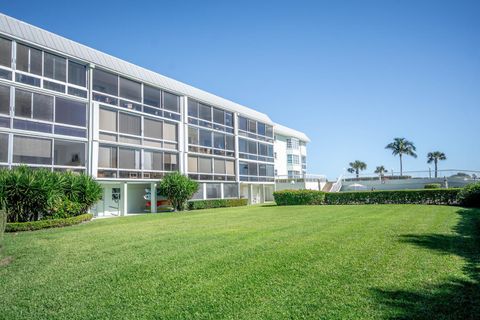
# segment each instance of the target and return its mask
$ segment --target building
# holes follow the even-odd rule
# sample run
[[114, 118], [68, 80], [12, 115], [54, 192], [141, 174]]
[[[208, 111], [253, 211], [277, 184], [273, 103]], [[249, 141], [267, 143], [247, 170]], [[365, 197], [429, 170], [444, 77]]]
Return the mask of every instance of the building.
[[275, 175], [278, 177], [285, 177], [292, 178], [304, 176], [307, 171], [307, 150], [306, 146], [310, 139], [303, 133], [278, 124], [275, 124], [275, 144], [274, 148], [275, 156]]
[[[234, 198], [246, 197], [251, 204], [273, 200], [272, 195], [275, 187], [274, 134], [276, 127], [280, 132], [292, 130], [275, 124], [267, 115], [122, 60], [7, 16], [0, 13], [0, 167], [13, 167], [23, 164], [59, 171], [85, 172], [100, 181], [104, 188], [104, 197], [94, 210], [97, 216], [120, 215], [157, 210], [155, 205], [148, 209], [147, 202], [156, 203], [156, 182], [169, 172], [179, 171], [199, 181], [202, 186], [194, 199]], [[292, 172], [304, 172], [301, 166], [292, 166]]]

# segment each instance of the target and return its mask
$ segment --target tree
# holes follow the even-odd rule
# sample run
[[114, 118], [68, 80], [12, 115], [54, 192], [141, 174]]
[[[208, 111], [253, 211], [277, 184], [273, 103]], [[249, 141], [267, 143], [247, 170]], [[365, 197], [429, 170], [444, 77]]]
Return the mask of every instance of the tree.
[[445, 153], [439, 151], [435, 151], [433, 152], [429, 152], [427, 155], [427, 159], [428, 159], [427, 163], [429, 163], [429, 164], [433, 162], [435, 166], [435, 178], [439, 177], [438, 176], [438, 161], [446, 160], [447, 159]]
[[355, 160], [354, 162], [350, 162], [349, 165], [351, 167], [346, 170], [351, 173], [355, 173], [357, 178], [359, 178], [359, 173], [367, 168], [367, 164], [359, 160]]
[[392, 150], [392, 153], [394, 156], [399, 155], [400, 163], [400, 176], [404, 175], [403, 174], [403, 166], [402, 159], [403, 155], [408, 155], [417, 158], [417, 154], [416, 153], [415, 154], [416, 148], [413, 143], [414, 142], [409, 141], [404, 138], [394, 138], [393, 142], [388, 144], [385, 148], [388, 149]]
[[198, 190], [199, 184], [195, 181], [186, 176], [183, 175], [178, 172], [173, 172], [173, 173], [166, 175], [160, 182], [158, 186], [159, 190], [159, 194], [166, 197], [171, 203], [175, 211], [184, 211], [186, 201], [190, 199]]
[[382, 164], [381, 166], [377, 166], [374, 172], [375, 173], [379, 175], [380, 180], [381, 180], [386, 172], [388, 172]]

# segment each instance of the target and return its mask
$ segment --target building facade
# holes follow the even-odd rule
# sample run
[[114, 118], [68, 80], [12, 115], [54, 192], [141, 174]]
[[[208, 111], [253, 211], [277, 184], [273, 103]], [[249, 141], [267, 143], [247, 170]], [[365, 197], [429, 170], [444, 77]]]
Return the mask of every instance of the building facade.
[[[198, 181], [201, 186], [194, 199], [247, 198], [251, 204], [273, 200], [272, 195], [275, 188], [275, 135], [278, 127], [281, 133], [285, 128], [274, 124], [267, 115], [111, 56], [7, 16], [0, 13], [0, 167], [14, 167], [21, 164], [58, 171], [84, 172], [96, 178], [104, 187], [104, 199], [93, 209], [97, 216], [120, 215], [145, 212], [155, 212], [160, 201], [156, 195], [156, 183], [168, 172], [179, 171]], [[291, 172], [303, 172], [302, 166], [294, 163]], [[300, 158], [305, 146], [299, 146]]]
[[311, 140], [303, 133], [278, 124], [275, 124], [275, 162], [276, 178], [298, 178], [306, 175], [307, 171], [307, 144]]

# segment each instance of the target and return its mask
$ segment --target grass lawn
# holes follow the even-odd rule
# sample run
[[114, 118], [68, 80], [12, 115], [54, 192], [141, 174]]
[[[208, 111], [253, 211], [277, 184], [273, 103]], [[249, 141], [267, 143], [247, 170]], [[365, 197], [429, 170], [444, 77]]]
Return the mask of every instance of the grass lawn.
[[167, 318], [250, 319], [306, 318], [323, 319], [390, 319], [394, 318], [443, 319], [480, 319], [480, 210], [469, 210], [456, 207], [408, 205], [310, 206], [286, 207], [262, 206], [208, 210], [177, 214], [173, 213], [98, 220], [78, 226], [5, 235], [6, 255], [13, 258], [7, 266], [0, 266], [0, 319], [163, 319]]

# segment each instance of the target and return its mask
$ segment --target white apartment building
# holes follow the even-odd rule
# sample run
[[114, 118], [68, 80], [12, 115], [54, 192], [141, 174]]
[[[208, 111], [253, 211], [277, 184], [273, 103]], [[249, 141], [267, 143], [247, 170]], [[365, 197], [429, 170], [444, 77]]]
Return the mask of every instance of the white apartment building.
[[[0, 13], [0, 167], [12, 168], [21, 164], [58, 171], [83, 172], [96, 178], [104, 188], [104, 197], [94, 210], [97, 216], [122, 215], [157, 211], [156, 184], [168, 172], [179, 171], [198, 181], [201, 187], [193, 199], [248, 198], [251, 204], [274, 200], [271, 195], [275, 189], [275, 169], [279, 175], [298, 175], [306, 171], [306, 136], [299, 132], [276, 124], [265, 114], [127, 62]], [[282, 159], [286, 158], [287, 164], [275, 160], [274, 151]], [[274, 135], [278, 138], [274, 147]]]

